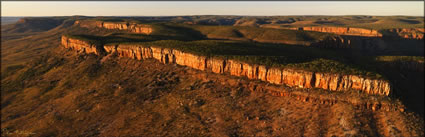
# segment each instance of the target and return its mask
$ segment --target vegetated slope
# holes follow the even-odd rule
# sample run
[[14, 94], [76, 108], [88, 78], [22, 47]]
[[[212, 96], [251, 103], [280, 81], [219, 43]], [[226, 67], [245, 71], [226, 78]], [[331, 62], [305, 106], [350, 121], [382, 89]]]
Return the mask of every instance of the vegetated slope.
[[149, 136], [153, 135], [174, 136], [245, 136], [253, 135], [264, 136], [333, 136], [355, 135], [364, 136], [423, 136], [423, 120], [411, 112], [389, 111], [385, 112], [379, 111], [374, 112], [369, 109], [356, 109], [350, 104], [323, 105], [319, 103], [311, 103], [299, 101], [291, 97], [275, 97], [267, 93], [268, 89], [275, 89], [274, 85], [267, 85], [260, 82], [220, 75], [201, 72], [177, 66], [160, 64], [155, 61], [138, 61], [113, 57], [98, 57], [91, 55], [78, 55], [74, 52], [61, 49], [59, 45], [60, 35], [66, 33], [97, 35], [121, 35], [116, 31], [110, 30], [73, 28], [71, 27], [44, 32], [30, 37], [18, 38], [12, 40], [2, 41], [2, 62], [1, 119], [3, 131], [27, 131], [36, 133], [32, 136]]
[[244, 27], [222, 26], [191, 26], [209, 38], [223, 39], [242, 40], [271, 43], [297, 44], [298, 45], [309, 45], [314, 42], [317, 42], [327, 37], [332, 36], [332, 34], [319, 33], [315, 32], [304, 32], [292, 30], [286, 30], [270, 29], [251, 27]]

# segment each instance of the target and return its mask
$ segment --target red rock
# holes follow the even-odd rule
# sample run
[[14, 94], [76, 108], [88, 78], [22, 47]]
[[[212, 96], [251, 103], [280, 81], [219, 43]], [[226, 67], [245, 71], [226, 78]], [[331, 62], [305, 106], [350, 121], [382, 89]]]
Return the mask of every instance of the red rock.
[[62, 36], [61, 40], [61, 44], [66, 48], [72, 49], [80, 52], [89, 53], [93, 53], [97, 55], [101, 54], [100, 53], [96, 47], [96, 45], [90, 43], [82, 40], [69, 38], [65, 36]]
[[[388, 81], [377, 79], [370, 79], [354, 75], [344, 75], [304, 71], [300, 70], [276, 68], [268, 68], [262, 65], [248, 64], [243, 62], [232, 60], [226, 60], [212, 57], [208, 58], [206, 57], [171, 49], [155, 47], [145, 47], [142, 45], [129, 45], [121, 44], [119, 45], [105, 45], [104, 48], [106, 52], [111, 53], [116, 52], [121, 57], [126, 57], [140, 60], [153, 58], [163, 63], [175, 63], [179, 65], [185, 66], [200, 70], [204, 70], [208, 69], [216, 73], [228, 73], [235, 76], [244, 76], [250, 79], [257, 79], [275, 84], [284, 84], [288, 86], [306, 88], [319, 88], [334, 91], [359, 90], [369, 94], [384, 95], [389, 95], [391, 91], [391, 87]], [[61, 42], [64, 47], [88, 53], [93, 53], [98, 54], [99, 52], [96, 48], [96, 46], [82, 40], [72, 39], [63, 36]]]
[[150, 34], [153, 32], [153, 29], [151, 25], [139, 24], [135, 23], [123, 22], [111, 22], [97, 21], [83, 20], [79, 20], [81, 21], [77, 21], [73, 24], [80, 26], [80, 27], [91, 28], [98, 28], [113, 29], [124, 30], [135, 33]]
[[382, 37], [382, 33], [381, 35], [377, 30], [366, 29], [360, 28], [356, 28], [338, 27], [324, 27], [315, 26], [311, 27], [304, 27], [298, 28], [298, 30], [313, 31], [338, 34], [343, 35], [364, 36], [369, 37]]
[[289, 86], [294, 86], [304, 88], [312, 88], [311, 82], [313, 77], [313, 73], [311, 72], [303, 71], [299, 70], [299, 71], [291, 69], [284, 69], [282, 72], [282, 79], [283, 83]]
[[266, 66], [260, 65], [258, 68], [258, 79], [262, 80], [263, 81], [267, 81], [267, 70]]
[[281, 84], [282, 82], [282, 70], [279, 68], [271, 68], [269, 69], [268, 69], [266, 78], [268, 82], [275, 84]]
[[207, 64], [208, 70], [209, 68], [212, 72], [217, 73], [224, 73], [225, 66], [226, 62], [226, 60], [217, 58], [210, 58], [209, 60], [208, 58]]

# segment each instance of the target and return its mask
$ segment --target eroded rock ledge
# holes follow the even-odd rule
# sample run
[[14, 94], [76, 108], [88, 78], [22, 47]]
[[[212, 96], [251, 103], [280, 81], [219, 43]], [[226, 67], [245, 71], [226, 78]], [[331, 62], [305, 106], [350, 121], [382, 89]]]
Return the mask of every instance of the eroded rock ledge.
[[400, 37], [408, 39], [423, 39], [424, 37], [425, 29], [423, 28], [402, 28], [404, 29], [399, 28], [397, 29], [390, 29], [385, 31], [387, 31], [391, 34], [398, 35]]
[[424, 38], [424, 28], [402, 28], [390, 29], [382, 30], [382, 33], [377, 30], [360, 28], [340, 27], [325, 27], [321, 26], [301, 27], [275, 27], [265, 26], [263, 27], [270, 28], [284, 29], [295, 30], [312, 31], [328, 33], [332, 33], [340, 35], [356, 36], [367, 37], [396, 37], [408, 39], [416, 39], [420, 40]]
[[66, 48], [67, 48], [81, 52], [88, 53], [93, 53], [97, 55], [102, 52], [97, 48], [97, 46], [96, 45], [86, 41], [82, 40], [69, 38], [65, 36], [62, 36], [61, 40], [61, 44]]
[[[353, 75], [348, 75], [334, 74], [282, 68], [270, 67], [262, 65], [250, 64], [230, 59], [225, 59], [214, 57], [207, 57], [185, 52], [179, 50], [163, 48], [151, 46], [122, 44], [117, 45], [104, 45], [103, 48], [108, 54], [117, 53], [119, 57], [125, 57], [139, 60], [148, 59], [155, 59], [166, 64], [176, 64], [193, 68], [198, 70], [207, 71], [211, 71], [215, 73], [228, 74], [235, 76], [243, 76], [249, 79], [255, 79], [275, 84], [283, 84], [291, 87], [310, 88], [317, 88], [335, 91], [359, 90], [368, 94], [381, 95], [389, 95], [391, 91], [391, 87], [388, 81], [379, 79], [369, 79], [361, 76]], [[93, 45], [83, 41], [62, 36], [62, 45], [66, 48], [70, 48], [82, 52], [98, 54], [103, 51], [98, 48], [93, 48]]]
[[282, 29], [299, 30], [308, 31], [312, 31], [328, 33], [332, 33], [342, 35], [360, 36], [367, 37], [382, 37], [382, 34], [380, 33], [376, 30], [359, 28], [340, 27], [328, 27], [316, 26], [313, 26], [309, 27], [297, 27], [279, 28]]
[[151, 25], [140, 24], [125, 22], [114, 22], [96, 21], [85, 20], [81, 20], [79, 21], [75, 21], [75, 25], [79, 25], [80, 27], [91, 28], [100, 28], [111, 29], [124, 30], [135, 33], [150, 34], [153, 32], [153, 29]]

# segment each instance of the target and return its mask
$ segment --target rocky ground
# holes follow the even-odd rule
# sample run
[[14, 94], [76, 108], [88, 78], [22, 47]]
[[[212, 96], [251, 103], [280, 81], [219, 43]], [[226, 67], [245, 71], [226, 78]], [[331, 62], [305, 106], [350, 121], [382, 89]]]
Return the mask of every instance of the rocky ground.
[[[130, 59], [120, 58], [112, 55], [101, 58], [93, 55], [83, 55], [61, 49], [52, 54], [67, 55], [58, 60], [65, 60], [62, 64], [55, 66], [45, 73], [26, 82], [28, 86], [22, 90], [2, 95], [2, 129], [10, 132], [9, 136], [18, 135], [12, 131], [24, 131], [33, 136], [175, 136], [423, 136], [423, 123], [417, 121], [411, 113], [396, 111], [373, 111], [369, 109], [357, 109], [350, 103], [337, 103], [332, 105], [304, 102], [291, 97], [285, 97], [273, 96], [265, 90], [260, 91], [253, 85], [272, 86], [261, 82], [229, 76], [204, 72], [171, 64], [162, 64], [154, 60], [139, 61]], [[61, 57], [52, 55], [51, 60]]]

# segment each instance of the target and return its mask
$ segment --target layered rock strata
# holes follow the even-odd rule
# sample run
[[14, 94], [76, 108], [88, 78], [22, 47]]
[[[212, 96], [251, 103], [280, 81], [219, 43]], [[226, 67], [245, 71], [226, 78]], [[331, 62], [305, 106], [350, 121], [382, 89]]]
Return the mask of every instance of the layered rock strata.
[[62, 36], [61, 40], [61, 44], [66, 48], [70, 49], [75, 50], [78, 52], [90, 53], [94, 53], [94, 54], [98, 55], [102, 52], [96, 45], [89, 42], [77, 39], [73, 39], [65, 36]]
[[[342, 91], [357, 90], [362, 91], [368, 94], [383, 95], [389, 95], [391, 91], [391, 87], [388, 81], [379, 79], [370, 79], [355, 75], [345, 75], [315, 72], [282, 68], [270, 67], [261, 65], [244, 63], [236, 60], [202, 56], [174, 49], [170, 49], [151, 46], [121, 44], [119, 45], [107, 45], [103, 46], [104, 50], [109, 54], [116, 53], [121, 57], [126, 57], [140, 60], [152, 58], [164, 63], [174, 63], [180, 65], [189, 67], [200, 70], [223, 74], [229, 74], [235, 76], [246, 77], [249, 79], [256, 79], [279, 85], [283, 84], [291, 87], [310, 88], [317, 88], [335, 91]], [[66, 48], [79, 49], [87, 47], [79, 40], [71, 40], [67, 38], [62, 38], [62, 43]], [[83, 50], [89, 53], [90, 50]], [[71, 42], [76, 42], [75, 44]]]
[[330, 27], [316, 26], [312, 26], [310, 27], [299, 27], [281, 28], [278, 29], [282, 29], [299, 30], [308, 31], [312, 31], [328, 33], [332, 33], [342, 35], [360, 36], [367, 37], [382, 37], [382, 34], [380, 33], [376, 30], [359, 28], [340, 27]]
[[77, 25], [81, 27], [90, 28], [102, 28], [109, 29], [124, 30], [135, 33], [150, 34], [153, 32], [152, 26], [150, 25], [141, 24], [125, 22], [114, 22], [96, 21], [83, 20], [79, 21], [75, 21], [75, 25]]
[[341, 36], [330, 36], [332, 37], [328, 37], [322, 40], [311, 44], [310, 46], [312, 46], [322, 48], [350, 48], [352, 47], [351, 42], [351, 40], [342, 38]]
[[268, 26], [264, 26], [262, 27], [268, 28], [285, 29], [294, 30], [313, 31], [327, 33], [332, 33], [340, 35], [358, 36], [365, 37], [384, 37], [382, 36], [391, 37], [396, 37], [408, 39], [418, 39], [420, 40], [424, 38], [425, 29], [423, 28], [400, 28], [388, 29], [382, 30], [382, 33], [378, 32], [378, 30], [367, 29], [361, 28], [339, 27], [325, 27], [321, 26], [301, 27], [282, 27]]

